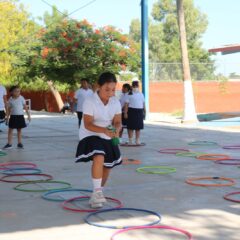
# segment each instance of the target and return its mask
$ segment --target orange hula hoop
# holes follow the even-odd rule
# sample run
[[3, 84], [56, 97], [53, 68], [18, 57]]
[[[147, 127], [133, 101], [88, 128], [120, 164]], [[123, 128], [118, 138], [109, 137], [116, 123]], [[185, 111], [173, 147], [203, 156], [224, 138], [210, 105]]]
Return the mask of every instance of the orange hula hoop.
[[[220, 177], [201, 177], [197, 178], [190, 178], [185, 180], [186, 183], [191, 185], [194, 186], [211, 187], [218, 187], [231, 186], [235, 184], [236, 183], [234, 179], [230, 178]], [[209, 184], [199, 183], [195, 183], [195, 181], [199, 181], [200, 180], [221, 180], [228, 181], [228, 183], [218, 183], [220, 184], [215, 183]]]
[[229, 160], [230, 158], [230, 156], [222, 154], [205, 154], [203, 155], [202, 155], [195, 157], [199, 160], [209, 160], [213, 161], [224, 160]]

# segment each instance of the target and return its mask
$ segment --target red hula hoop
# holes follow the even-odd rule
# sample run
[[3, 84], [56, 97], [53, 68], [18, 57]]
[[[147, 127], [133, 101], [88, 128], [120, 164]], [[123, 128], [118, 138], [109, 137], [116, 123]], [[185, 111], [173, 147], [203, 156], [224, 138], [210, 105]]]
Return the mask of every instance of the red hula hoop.
[[34, 177], [39, 176], [47, 177], [48, 178], [43, 181], [53, 180], [52, 179], [54, 178], [50, 175], [46, 174], [13, 174], [11, 175], [2, 176], [4, 177], [0, 178], [0, 181], [10, 183], [24, 183], [33, 182], [37, 182], [40, 180], [7, 180], [8, 178], [15, 177], [19, 177], [17, 176], [21, 177], [34, 176]]
[[0, 168], [1, 170], [5, 170], [12, 169], [7, 167], [9, 166], [27, 166], [29, 168], [37, 168], [37, 165], [29, 162], [8, 162], [6, 163], [2, 163], [0, 164]]
[[142, 226], [140, 227], [136, 227], [124, 229], [120, 230], [116, 232], [112, 235], [111, 240], [115, 240], [115, 236], [116, 236], [123, 233], [136, 230], [147, 229], [162, 229], [169, 230], [181, 233], [187, 236], [188, 238], [188, 240], [192, 240], [193, 238], [192, 239], [192, 234], [188, 232], [185, 230], [174, 227], [168, 226]]
[[229, 197], [235, 195], [240, 195], [240, 192], [231, 192], [233, 193], [226, 194], [223, 198], [226, 200], [237, 203], [240, 203], [240, 200], [236, 200]]
[[205, 154], [203, 155], [202, 155], [195, 157], [199, 160], [206, 160], [215, 161], [224, 160], [228, 160], [231, 158], [227, 155], [221, 154]]
[[[75, 212], [96, 212], [100, 210], [98, 209], [79, 209], [68, 207], [65, 205], [76, 200], [87, 199], [91, 198], [88, 196], [80, 196], [82, 197], [77, 197], [69, 199], [65, 201], [61, 204], [64, 209], [67, 210]], [[114, 202], [118, 205], [112, 209], [115, 209], [122, 208], [123, 206], [122, 202], [119, 200], [114, 198], [106, 197], [106, 199]]]

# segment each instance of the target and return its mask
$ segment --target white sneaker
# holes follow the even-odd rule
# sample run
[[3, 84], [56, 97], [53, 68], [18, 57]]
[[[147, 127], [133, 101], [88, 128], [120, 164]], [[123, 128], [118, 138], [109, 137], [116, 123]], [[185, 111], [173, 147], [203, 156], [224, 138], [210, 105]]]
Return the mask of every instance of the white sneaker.
[[136, 145], [141, 145], [141, 141], [138, 139], [136, 139], [136, 143], [135, 141]]
[[92, 208], [99, 208], [103, 207], [103, 204], [106, 203], [106, 198], [104, 196], [102, 191], [95, 191], [97, 192], [93, 192], [91, 197], [89, 201], [89, 205], [90, 204]]

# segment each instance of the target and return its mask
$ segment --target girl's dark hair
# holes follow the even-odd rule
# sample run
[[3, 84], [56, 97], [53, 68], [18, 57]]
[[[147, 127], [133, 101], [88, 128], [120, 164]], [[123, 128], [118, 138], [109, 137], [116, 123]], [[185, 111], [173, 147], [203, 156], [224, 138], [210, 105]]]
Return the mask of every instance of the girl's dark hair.
[[89, 83], [89, 79], [85, 78], [83, 78], [80, 80], [81, 82], [85, 81]]
[[10, 94], [12, 95], [12, 94], [14, 90], [19, 88], [19, 86], [15, 85], [13, 86], [11, 86], [9, 90]]
[[131, 87], [130, 84], [126, 83], [124, 85], [123, 83], [123, 88], [125, 88], [129, 91], [127, 92], [131, 91]]
[[109, 72], [105, 72], [101, 74], [98, 80], [98, 85], [101, 86], [102, 86], [106, 83], [117, 83], [117, 81], [116, 77], [113, 73]]
[[139, 87], [139, 81], [133, 81], [132, 84], [133, 89], [135, 87]]

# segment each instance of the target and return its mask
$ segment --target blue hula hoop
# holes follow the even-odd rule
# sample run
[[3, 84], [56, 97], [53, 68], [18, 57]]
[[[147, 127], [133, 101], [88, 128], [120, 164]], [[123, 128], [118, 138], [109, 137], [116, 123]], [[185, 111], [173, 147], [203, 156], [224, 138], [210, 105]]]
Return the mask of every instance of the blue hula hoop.
[[2, 174], [7, 175], [19, 174], [16, 172], [20, 171], [24, 171], [20, 173], [23, 174], [39, 174], [43, 172], [39, 169], [35, 168], [11, 168], [13, 169], [9, 169], [2, 171]]
[[[149, 210], [133, 208], [123, 208], [113, 209], [114, 208], [110, 209], [102, 210], [88, 214], [84, 219], [85, 222], [90, 225], [98, 227], [114, 229], [126, 229], [134, 227], [151, 226], [155, 225], [159, 223], [161, 223], [160, 222], [162, 218], [160, 214], [156, 212]], [[93, 216], [99, 214], [114, 211], [125, 211], [123, 210], [132, 211], [143, 212], [148, 213], [154, 215], [159, 218], [155, 221], [151, 222], [147, 224], [136, 226], [130, 226], [132, 225], [126, 226], [110, 226], [102, 224], [95, 223], [90, 221], [89, 219]]]
[[45, 193], [41, 196], [42, 198], [49, 201], [62, 202], [68, 200], [63, 198], [62, 199], [51, 197], [49, 196], [56, 193], [69, 192], [85, 192], [92, 193], [92, 190], [84, 189], [63, 189], [61, 190], [51, 190]]

